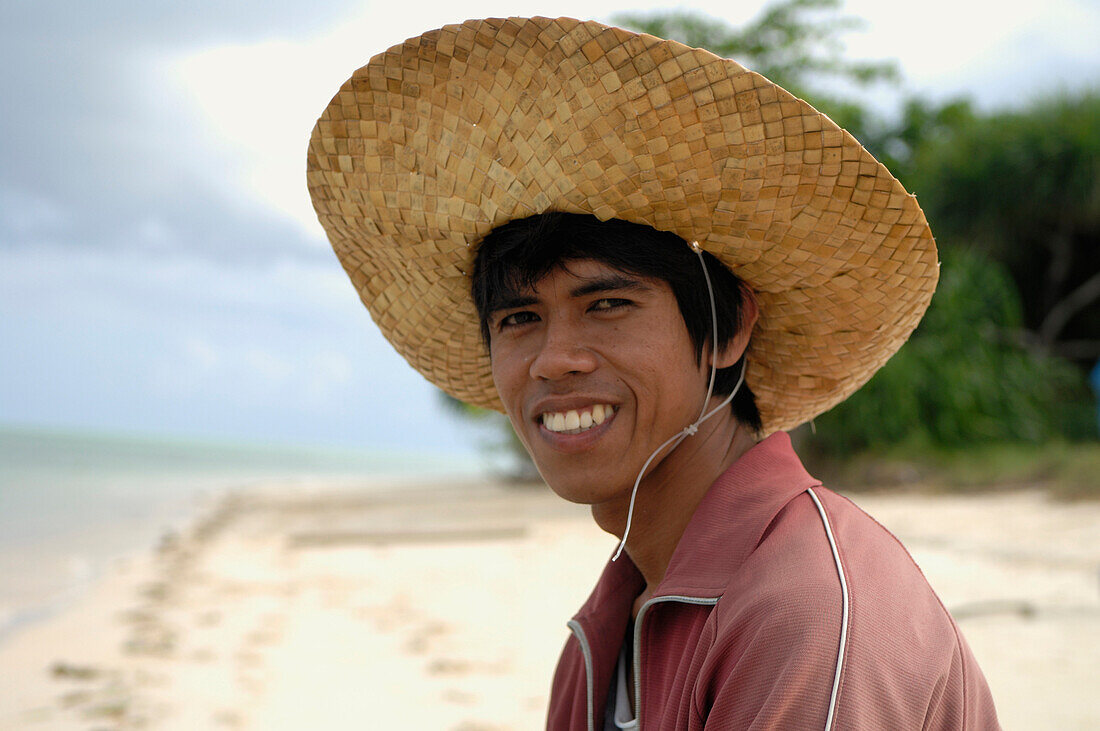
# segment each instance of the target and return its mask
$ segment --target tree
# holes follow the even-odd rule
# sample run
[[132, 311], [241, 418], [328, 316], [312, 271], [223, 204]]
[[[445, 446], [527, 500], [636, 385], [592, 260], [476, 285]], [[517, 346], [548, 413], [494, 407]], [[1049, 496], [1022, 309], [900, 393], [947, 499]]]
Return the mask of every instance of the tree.
[[1100, 356], [1100, 94], [1092, 93], [1075, 98], [1063, 97], [1037, 103], [1021, 110], [966, 117], [935, 135], [926, 135], [916, 144], [906, 182], [917, 195], [944, 248], [972, 245], [1006, 265], [1020, 292], [1024, 317], [1014, 337], [1027, 347], [1074, 360], [1087, 370]]
[[918, 152], [933, 141], [946, 139], [974, 120], [974, 111], [969, 100], [960, 98], [938, 103], [917, 97], [910, 97], [902, 103], [901, 113], [896, 121], [873, 118], [865, 123], [866, 131], [860, 140], [872, 153], [881, 162], [911, 190], [910, 182], [916, 174], [914, 168]]
[[1018, 293], [1005, 267], [976, 250], [957, 247], [944, 250], [940, 282], [932, 304], [911, 340], [866, 385], [846, 401], [815, 420], [817, 434], [810, 439], [812, 449], [834, 456], [904, 444], [915, 447], [963, 447], [992, 442], [1020, 442], [1039, 443], [1062, 437], [1085, 438], [1096, 435], [1090, 396], [1082, 374], [1067, 361], [1022, 348], [1013, 335], [1023, 320]]

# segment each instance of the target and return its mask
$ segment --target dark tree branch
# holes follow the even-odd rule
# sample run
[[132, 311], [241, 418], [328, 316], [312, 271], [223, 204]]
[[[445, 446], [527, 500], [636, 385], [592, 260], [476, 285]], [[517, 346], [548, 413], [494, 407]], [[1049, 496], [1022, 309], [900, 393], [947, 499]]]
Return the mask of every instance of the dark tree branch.
[[1043, 343], [1052, 348], [1059, 334], [1071, 318], [1079, 311], [1100, 298], [1100, 270], [1054, 305], [1043, 319], [1039, 329], [1039, 338]]

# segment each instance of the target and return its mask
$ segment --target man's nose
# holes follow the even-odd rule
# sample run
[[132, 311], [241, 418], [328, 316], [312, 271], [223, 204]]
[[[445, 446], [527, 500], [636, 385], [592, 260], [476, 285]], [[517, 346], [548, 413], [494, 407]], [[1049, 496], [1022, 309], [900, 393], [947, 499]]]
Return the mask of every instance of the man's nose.
[[538, 380], [557, 380], [568, 376], [592, 372], [597, 366], [597, 358], [591, 349], [587, 347], [576, 328], [566, 324], [551, 324], [545, 328], [543, 337], [538, 351], [530, 364], [530, 376]]

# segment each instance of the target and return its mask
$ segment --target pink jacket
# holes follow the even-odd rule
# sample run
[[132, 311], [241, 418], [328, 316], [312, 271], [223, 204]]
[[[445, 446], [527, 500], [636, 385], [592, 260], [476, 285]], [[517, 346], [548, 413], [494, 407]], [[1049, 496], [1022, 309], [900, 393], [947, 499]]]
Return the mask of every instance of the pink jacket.
[[[891, 534], [847, 500], [825, 489], [803, 469], [785, 433], [776, 433], [755, 446], [718, 479], [701, 502], [678, 545], [661, 585], [635, 618], [635, 713], [641, 729], [999, 729], [989, 689], [960, 631], [904, 548]], [[569, 624], [574, 633], [565, 645], [553, 682], [547, 727], [553, 731], [598, 731], [633, 601], [645, 586], [641, 575], [625, 555], [618, 562], [609, 563], [587, 602]]]

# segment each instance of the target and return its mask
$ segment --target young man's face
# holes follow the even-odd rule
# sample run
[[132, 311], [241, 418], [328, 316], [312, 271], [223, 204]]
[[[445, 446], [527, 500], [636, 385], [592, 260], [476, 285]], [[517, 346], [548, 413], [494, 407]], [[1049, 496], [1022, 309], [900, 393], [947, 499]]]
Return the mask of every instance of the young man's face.
[[513, 425], [547, 482], [560, 496], [575, 502], [595, 504], [626, 497], [645, 460], [665, 441], [699, 417], [710, 371], [705, 357], [699, 364], [673, 293], [666, 282], [626, 273], [596, 261], [583, 259], [551, 271], [536, 286], [489, 316], [491, 361], [495, 384]]

